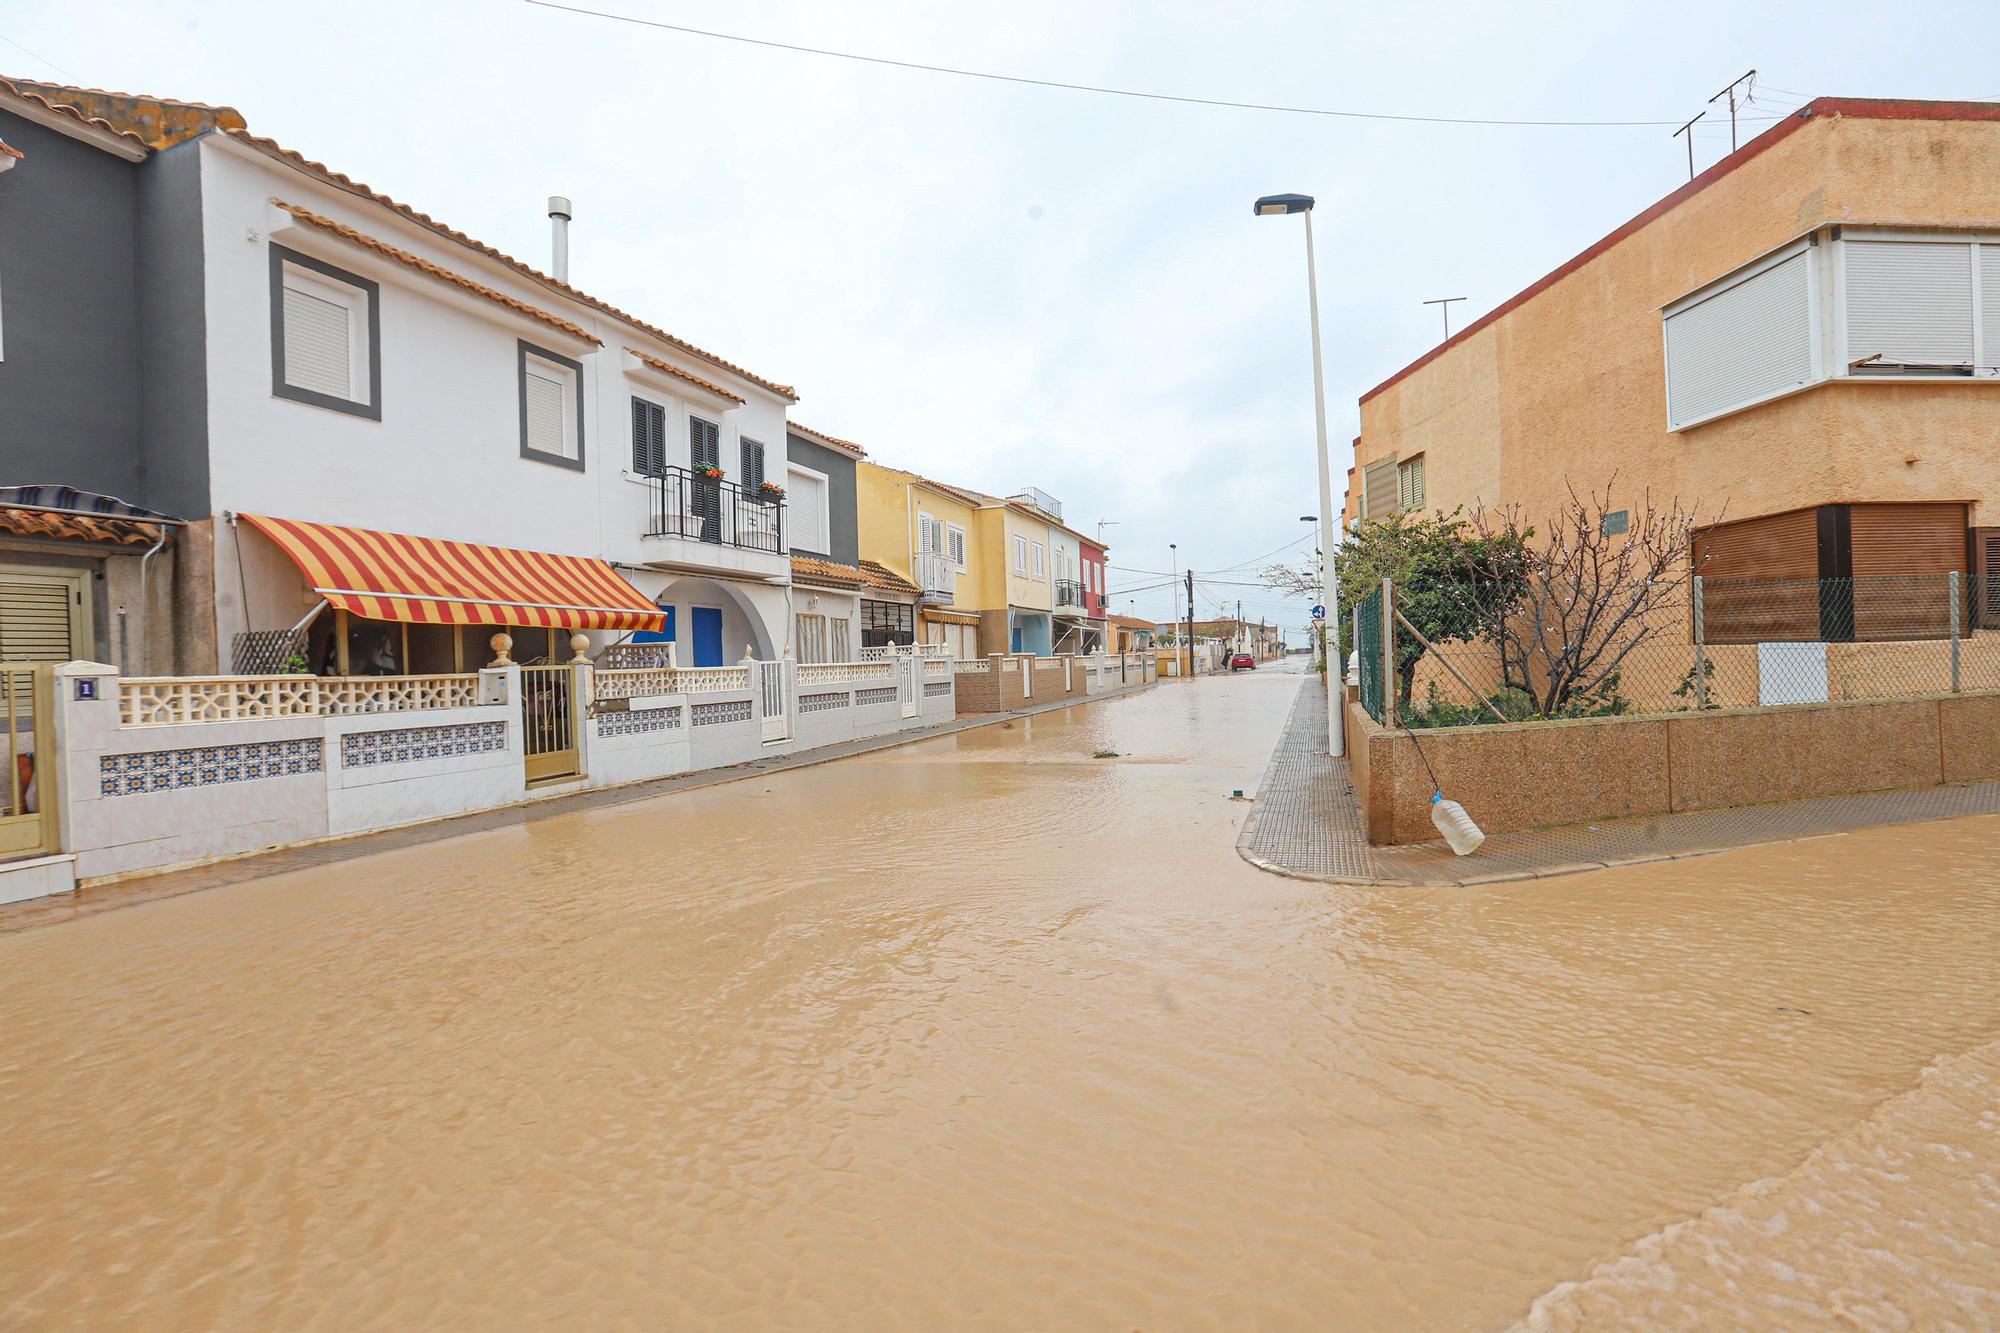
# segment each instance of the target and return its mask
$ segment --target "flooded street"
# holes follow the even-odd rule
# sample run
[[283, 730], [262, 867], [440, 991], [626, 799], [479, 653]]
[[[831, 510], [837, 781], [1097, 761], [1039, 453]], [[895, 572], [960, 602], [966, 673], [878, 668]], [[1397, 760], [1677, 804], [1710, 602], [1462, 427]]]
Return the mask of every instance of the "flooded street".
[[1481, 890], [1352, 889], [1268, 876], [1238, 859], [1235, 835], [1300, 680], [1268, 670], [1152, 691], [771, 777], [482, 832], [0, 936], [1, 1325], [8, 1328], [757, 1327], [1393, 1328], [1994, 1325], [2000, 1316], [2000, 818], [1928, 824]]

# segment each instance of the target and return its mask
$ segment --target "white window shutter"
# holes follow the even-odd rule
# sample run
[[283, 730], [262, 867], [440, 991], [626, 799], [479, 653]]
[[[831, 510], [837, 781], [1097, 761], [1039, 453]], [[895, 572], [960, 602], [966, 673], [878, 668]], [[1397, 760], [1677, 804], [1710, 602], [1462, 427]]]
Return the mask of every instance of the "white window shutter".
[[1984, 372], [1990, 375], [2000, 370], [2000, 244], [1984, 244], [1979, 247], [1980, 269], [1982, 346], [1979, 359]]
[[1969, 364], [1973, 358], [1972, 248], [1969, 244], [1908, 241], [1850, 240], [1843, 242], [1846, 275], [1847, 353], [1849, 364], [1877, 354], [1885, 362]]
[[350, 401], [354, 399], [352, 353], [351, 308], [288, 283], [283, 290], [284, 348], [284, 378], [289, 386]]
[[820, 478], [794, 470], [790, 475], [791, 484], [787, 496], [787, 520], [790, 528], [789, 545], [795, 549], [825, 553], [827, 536], [823, 530], [822, 511], [825, 484]]
[[1665, 317], [1669, 428], [1674, 429], [1811, 382], [1814, 369], [1809, 283], [1811, 251], [1804, 250]]
[[571, 456], [566, 444], [565, 383], [530, 363], [526, 370], [525, 383], [527, 422], [527, 446], [532, 450], [560, 456]]

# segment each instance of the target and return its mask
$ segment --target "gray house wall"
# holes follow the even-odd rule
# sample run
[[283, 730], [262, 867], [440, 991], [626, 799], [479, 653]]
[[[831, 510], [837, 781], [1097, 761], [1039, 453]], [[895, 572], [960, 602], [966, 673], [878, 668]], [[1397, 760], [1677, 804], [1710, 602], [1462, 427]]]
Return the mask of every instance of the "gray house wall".
[[[830, 523], [828, 559], [851, 565], [858, 564], [858, 520], [855, 461], [851, 456], [788, 433], [787, 452], [789, 460], [826, 475], [828, 479], [828, 504]], [[800, 551], [795, 554], [817, 554]]]
[[141, 496], [140, 403], [134, 209], [137, 175], [132, 164], [12, 114], [0, 112], [0, 137], [26, 155], [0, 178], [0, 484], [65, 484], [145, 503]]
[[198, 149], [190, 143], [134, 164], [11, 113], [0, 111], [0, 137], [25, 154], [0, 180], [0, 485], [56, 484], [109, 494], [181, 517], [208, 514], [205, 369]]
[[210, 515], [205, 315], [200, 163], [202, 146], [197, 139], [156, 153], [139, 166], [135, 207], [138, 250], [137, 277], [141, 384], [140, 443], [144, 505], [179, 517], [198, 518]]

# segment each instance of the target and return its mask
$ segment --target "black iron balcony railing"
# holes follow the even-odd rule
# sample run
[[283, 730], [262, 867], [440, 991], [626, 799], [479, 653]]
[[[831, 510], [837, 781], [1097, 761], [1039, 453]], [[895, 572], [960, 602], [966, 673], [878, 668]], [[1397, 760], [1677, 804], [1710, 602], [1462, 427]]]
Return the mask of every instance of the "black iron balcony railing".
[[648, 536], [684, 537], [708, 543], [785, 554], [785, 504], [780, 499], [755, 491], [748, 491], [727, 480], [712, 480], [680, 467], [668, 467], [663, 474], [649, 478]]
[[1071, 607], [1082, 608], [1086, 605], [1084, 585], [1080, 581], [1072, 580], [1058, 580], [1055, 585], [1055, 604], [1059, 607]]

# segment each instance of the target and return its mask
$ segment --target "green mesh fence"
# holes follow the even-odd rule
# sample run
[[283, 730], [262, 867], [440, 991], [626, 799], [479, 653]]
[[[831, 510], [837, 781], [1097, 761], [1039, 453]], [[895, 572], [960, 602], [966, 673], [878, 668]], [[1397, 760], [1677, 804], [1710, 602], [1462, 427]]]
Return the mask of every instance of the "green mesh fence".
[[1359, 660], [1359, 695], [1364, 708], [1378, 724], [1384, 720], [1385, 684], [1383, 666], [1382, 621], [1382, 594], [1379, 588], [1360, 601], [1356, 610], [1358, 622], [1357, 645]]

